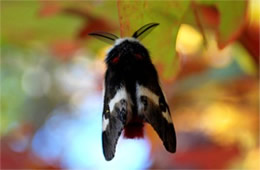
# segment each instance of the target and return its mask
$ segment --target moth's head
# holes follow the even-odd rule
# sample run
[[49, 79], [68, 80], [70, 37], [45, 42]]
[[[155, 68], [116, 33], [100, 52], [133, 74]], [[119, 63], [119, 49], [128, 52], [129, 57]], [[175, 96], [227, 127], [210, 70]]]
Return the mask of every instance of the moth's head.
[[107, 63], [108, 62], [116, 59], [113, 58], [120, 58], [117, 56], [126, 56], [124, 55], [131, 56], [136, 55], [140, 57], [142, 55], [146, 56], [148, 52], [147, 51], [140, 43], [140, 41], [148, 35], [155, 27], [159, 25], [158, 23], [151, 23], [143, 26], [133, 33], [132, 37], [122, 38], [120, 38], [113, 34], [104, 32], [98, 32], [90, 33], [89, 35], [94, 37], [107, 43], [114, 45], [109, 51], [108, 54], [109, 54], [106, 59]]

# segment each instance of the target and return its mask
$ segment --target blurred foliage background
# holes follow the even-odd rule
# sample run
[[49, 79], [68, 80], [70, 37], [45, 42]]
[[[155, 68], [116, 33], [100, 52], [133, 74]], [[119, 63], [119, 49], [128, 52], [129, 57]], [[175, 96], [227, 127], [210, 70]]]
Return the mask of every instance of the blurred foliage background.
[[[1, 98], [1, 169], [46, 169], [50, 168], [61, 169], [85, 168], [90, 169], [142, 169], [146, 168], [191, 169], [259, 169], [260, 162], [259, 147], [259, 15], [260, 4], [258, 0], [238, 0], [220, 1], [216, 0], [154, 1], [147, 0], [139, 1], [107, 1], [103, 0], [87, 1], [72, 0], [68, 1], [14, 1], [2, 0], [0, 9], [1, 23]], [[157, 135], [149, 125], [146, 126], [146, 138], [138, 140], [119, 139], [115, 158], [110, 163], [103, 159], [101, 141], [102, 87], [105, 69], [104, 60], [109, 45], [87, 36], [88, 32], [99, 31], [111, 32], [122, 37], [130, 36], [136, 30], [145, 24], [152, 22], [161, 23], [143, 42], [150, 52], [153, 61], [159, 73], [171, 110], [177, 133], [177, 154], [171, 154], [166, 151]]]

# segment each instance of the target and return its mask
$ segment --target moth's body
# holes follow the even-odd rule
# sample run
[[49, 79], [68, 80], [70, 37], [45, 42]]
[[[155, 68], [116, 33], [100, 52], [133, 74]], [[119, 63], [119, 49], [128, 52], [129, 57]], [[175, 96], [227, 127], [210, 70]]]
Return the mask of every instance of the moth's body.
[[133, 34], [133, 38], [126, 38], [120, 39], [115, 35], [108, 33], [91, 33], [91, 35], [103, 40], [114, 43], [113, 48], [108, 53], [106, 58], [107, 70], [105, 75], [104, 92], [104, 103], [102, 119], [102, 138], [103, 152], [106, 160], [110, 160], [114, 157], [116, 145], [121, 132], [124, 130], [124, 136], [128, 138], [143, 137], [143, 126], [145, 122], [151, 124], [163, 142], [166, 149], [170, 152], [176, 152], [176, 137], [174, 128], [171, 117], [170, 111], [164, 95], [159, 84], [157, 72], [151, 61], [148, 51], [137, 39], [143, 36], [153, 28], [160, 24], [152, 23], [144, 26], [138, 30]]
[[[127, 92], [128, 108], [128, 112], [126, 121], [127, 123], [135, 121], [132, 118], [138, 118], [143, 119], [142, 113], [138, 113], [137, 90], [137, 88], [141, 85], [148, 87], [151, 84], [155, 85], [158, 79], [157, 74], [151, 61], [149, 55], [147, 51], [140, 43], [136, 41], [132, 41], [131, 39], [119, 39], [122, 40], [126, 40], [121, 43], [123, 44], [118, 45], [112, 50], [110, 52], [107, 56], [114, 56], [106, 60], [107, 66], [107, 71], [105, 77], [105, 81], [108, 81], [112, 83], [106, 84], [106, 88], [112, 91], [107, 97], [113, 99], [116, 95], [119, 89], [123, 89]], [[118, 55], [118, 51], [120, 51], [119, 57], [114, 55]], [[151, 85], [150, 89], [155, 89]], [[126, 96], [120, 96], [120, 98], [124, 98]]]
[[[166, 102], [158, 80], [158, 76], [154, 66], [151, 61], [148, 51], [137, 41], [133, 41], [130, 39], [124, 39], [121, 43], [115, 46], [108, 54], [106, 61], [107, 65], [107, 69], [105, 77], [105, 84], [104, 109], [103, 114], [103, 121], [107, 121], [103, 125], [103, 145], [105, 156], [107, 159], [114, 157], [114, 146], [116, 141], [110, 143], [111, 139], [118, 139], [123, 128], [125, 131], [125, 136], [129, 138], [142, 137], [143, 131], [143, 122], [153, 123], [153, 125], [158, 124], [158, 126], [153, 128], [159, 133], [161, 138], [163, 138], [171, 143], [176, 143], [175, 138], [171, 134], [168, 138], [166, 127], [173, 133], [175, 134], [168, 106]], [[175, 146], [171, 146], [166, 143], [166, 149], [175, 152]], [[113, 127], [113, 121], [117, 122], [118, 127]], [[164, 127], [160, 125], [166, 125]]]

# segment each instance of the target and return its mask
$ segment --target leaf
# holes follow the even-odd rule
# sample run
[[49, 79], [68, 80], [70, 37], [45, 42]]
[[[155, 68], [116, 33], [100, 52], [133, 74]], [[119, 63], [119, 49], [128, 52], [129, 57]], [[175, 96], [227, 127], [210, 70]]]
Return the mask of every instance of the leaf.
[[50, 48], [51, 52], [53, 56], [54, 56], [58, 59], [63, 60], [61, 61], [66, 61], [70, 59], [74, 56], [78, 49], [80, 49], [80, 45], [79, 42], [71, 40], [60, 40], [55, 42], [50, 46]]
[[[92, 5], [93, 2], [81, 2], [81, 4], [79, 4], [75, 5], [75, 3], [69, 2], [65, 2], [53, 1], [55, 2], [49, 1], [44, 1], [42, 0], [39, 12], [39, 16], [44, 17], [49, 17], [59, 15], [66, 15], [66, 17], [71, 16], [76, 17], [74, 18], [79, 19], [83, 22], [79, 28], [76, 32], [76, 33], [75, 37], [80, 40], [87, 39], [89, 38], [88, 33], [96, 31], [112, 32], [116, 30], [117, 29], [116, 24], [111, 21], [111, 20], [104, 16], [98, 16], [94, 15], [96, 10]], [[107, 6], [111, 6], [110, 4], [106, 4]]]
[[236, 0], [226, 1], [212, 0], [210, 1], [201, 1], [197, 2], [199, 4], [197, 5], [196, 5], [199, 17], [202, 23], [204, 28], [208, 27], [212, 27], [215, 31], [219, 48], [222, 49], [234, 41], [239, 37], [243, 30], [245, 26], [247, 19], [248, 1], [234, 1]]
[[78, 31], [77, 38], [82, 39], [89, 38], [88, 34], [92, 32], [100, 31], [107, 32], [111, 32], [115, 31], [117, 27], [116, 28], [115, 24], [103, 16], [104, 17], [99, 17], [92, 14], [88, 9], [80, 8], [65, 8], [62, 12], [69, 15], [73, 15], [80, 18], [84, 21], [81, 27]]
[[175, 50], [177, 34], [181, 23], [182, 18], [189, 6], [190, 1], [162, 1], [164, 2], [144, 0], [140, 1], [122, 1], [118, 0], [118, 12], [120, 24], [120, 32], [122, 37], [130, 36], [138, 29], [144, 25], [150, 23], [159, 23], [160, 25], [151, 32], [150, 35], [143, 39], [143, 43], [148, 49], [150, 52], [152, 60], [156, 63], [157, 67], [159, 66], [158, 72], [163, 74], [163, 78], [174, 78], [179, 68], [179, 62], [176, 56], [176, 50]]
[[[208, 25], [206, 26], [213, 24], [213, 27], [216, 27], [216, 24], [214, 23], [218, 22], [218, 13], [213, 13], [216, 11], [210, 7], [199, 5], [193, 1], [191, 1], [189, 8], [191, 9], [186, 12], [182, 22], [184, 24], [188, 24], [192, 26], [198, 30], [201, 34], [203, 38], [203, 42], [205, 46], [207, 45], [207, 41], [205, 31], [205, 25]], [[209, 21], [209, 23], [204, 24], [205, 21]], [[200, 14], [202, 13], [203, 15]]]
[[246, 28], [242, 34], [239, 39], [240, 43], [245, 47], [251, 56], [255, 63], [255, 64], [259, 66], [259, 57], [260, 53], [259, 44], [260, 31], [260, 27], [259, 23], [254, 24], [256, 25], [251, 24], [253, 25], [248, 24]]
[[40, 1], [41, 5], [38, 13], [40, 15], [38, 16], [45, 17], [52, 16], [60, 12], [61, 8], [59, 4], [60, 3], [48, 1], [41, 1], [43, 0]]
[[[245, 49], [246, 48], [242, 48], [240, 44], [235, 44], [234, 47], [235, 49], [233, 53], [235, 53], [232, 55], [236, 56], [235, 59], [243, 71], [249, 75], [251, 75], [256, 76], [258, 73], [258, 69], [257, 69], [259, 65], [258, 65], [259, 63], [254, 61], [255, 58], [250, 55]], [[252, 47], [254, 47], [253, 45]]]
[[195, 167], [199, 169], [224, 169], [229, 162], [230, 162], [237, 157], [240, 153], [241, 152], [239, 147], [238, 146], [234, 144], [227, 147], [219, 146], [215, 144], [209, 144], [211, 143], [208, 144], [193, 148], [183, 152], [179, 152], [178, 154], [174, 155], [174, 160], [182, 165], [186, 165], [179, 168], [181, 169], [185, 169], [188, 167], [187, 164], [190, 165], [196, 165]]

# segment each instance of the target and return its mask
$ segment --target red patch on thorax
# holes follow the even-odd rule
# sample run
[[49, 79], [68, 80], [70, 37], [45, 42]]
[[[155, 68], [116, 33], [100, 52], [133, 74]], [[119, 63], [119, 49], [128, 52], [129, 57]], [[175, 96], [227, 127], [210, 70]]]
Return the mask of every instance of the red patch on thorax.
[[116, 64], [119, 60], [119, 56], [115, 57], [112, 61], [112, 63]]
[[138, 54], [135, 54], [136, 58], [139, 60], [143, 58], [142, 55]]

